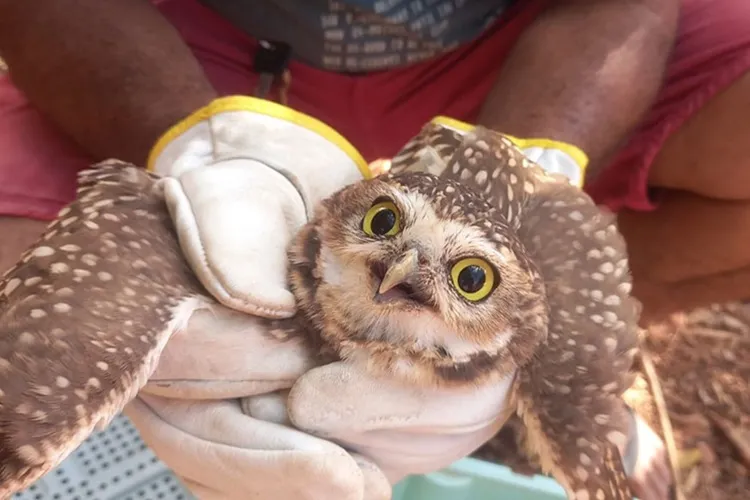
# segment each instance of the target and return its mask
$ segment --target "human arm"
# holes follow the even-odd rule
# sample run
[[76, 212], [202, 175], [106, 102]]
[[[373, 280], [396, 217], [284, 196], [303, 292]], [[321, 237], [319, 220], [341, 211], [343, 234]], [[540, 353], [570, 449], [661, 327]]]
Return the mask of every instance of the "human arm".
[[196, 60], [177, 32], [148, 0], [115, 0], [104, 2], [92, 2], [80, 0], [41, 0], [34, 2], [0, 0], [0, 55], [8, 64], [13, 82], [65, 132], [95, 158], [115, 157], [143, 165], [155, 141], [172, 125], [215, 98], [216, 94]]
[[[329, 128], [280, 105], [244, 96], [217, 96], [194, 57], [176, 31], [148, 0], [115, 0], [108, 2], [86, 2], [79, 0], [40, 0], [31, 7], [25, 3], [0, 0], [0, 55], [6, 59], [13, 79], [30, 100], [97, 160], [111, 157], [134, 162], [170, 179], [166, 197], [185, 255], [204, 286], [226, 306], [265, 316], [289, 316], [295, 311], [292, 298], [285, 288], [285, 250], [290, 236], [306, 221], [307, 212], [321, 195], [364, 176], [367, 165], [346, 141]], [[260, 296], [256, 283], [276, 283]], [[324, 167], [328, 176], [316, 175]]]
[[515, 46], [480, 113], [477, 123], [519, 137], [552, 139], [574, 145], [584, 151], [589, 158], [588, 179], [597, 174], [608, 157], [640, 120], [657, 93], [676, 34], [680, 0], [559, 0], [545, 10], [527, 29]]

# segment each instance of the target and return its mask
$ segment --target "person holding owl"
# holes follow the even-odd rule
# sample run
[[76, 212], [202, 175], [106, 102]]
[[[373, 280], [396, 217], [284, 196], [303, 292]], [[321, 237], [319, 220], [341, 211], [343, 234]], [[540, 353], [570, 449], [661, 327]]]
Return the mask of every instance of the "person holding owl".
[[[566, 175], [601, 204], [615, 211], [629, 250], [635, 294], [644, 304], [644, 323], [680, 309], [749, 297], [750, 283], [745, 244], [749, 205], [745, 110], [750, 99], [750, 5], [732, 0], [429, 0], [330, 1], [311, 6], [301, 1], [232, 2], [216, 0], [120, 0], [109, 2], [50, 0], [28, 3], [0, 0], [0, 54], [10, 70], [0, 81], [0, 230], [0, 267], [9, 267], [74, 194], [75, 173], [95, 160], [117, 156], [178, 180], [170, 197], [183, 250], [202, 284], [227, 308], [269, 318], [290, 316], [295, 306], [285, 282], [284, 248], [315, 202], [362, 176], [369, 161], [391, 156], [437, 114], [512, 134], [530, 157], [549, 170]], [[384, 474], [370, 463], [358, 463], [325, 441], [281, 432], [260, 443], [257, 430], [237, 406], [210, 401], [283, 387], [310, 367], [292, 352], [280, 358], [230, 312], [223, 318], [197, 317], [159, 366], [164, 380], [200, 380], [172, 394], [139, 399], [131, 414], [149, 443], [197, 491], [227, 499], [264, 490], [263, 473], [245, 478], [246, 471], [296, 470], [280, 486], [269, 473], [266, 486], [285, 488], [290, 499], [316, 480], [320, 490], [308, 490], [309, 498], [376, 498], [401, 471], [416, 471], [451, 462], [492, 435], [505, 387], [496, 387], [455, 417], [436, 413], [434, 403], [376, 385], [361, 374], [317, 372], [307, 380], [309, 412], [322, 403], [340, 411], [361, 406], [360, 413], [328, 429], [340, 442], [364, 440], [394, 468]], [[218, 328], [227, 331], [227, 340], [246, 346], [247, 358], [234, 365], [204, 347], [202, 364], [188, 367], [178, 361]], [[415, 456], [388, 456], [408, 416], [429, 436]], [[637, 478], [641, 499], [664, 499], [667, 486], [646, 474]], [[357, 397], [388, 399], [389, 406], [373, 408]], [[188, 454], [174, 444], [179, 438], [190, 444]], [[329, 124], [325, 129], [299, 112]], [[205, 456], [220, 457], [208, 468]], [[283, 449], [283, 460], [268, 458]]]

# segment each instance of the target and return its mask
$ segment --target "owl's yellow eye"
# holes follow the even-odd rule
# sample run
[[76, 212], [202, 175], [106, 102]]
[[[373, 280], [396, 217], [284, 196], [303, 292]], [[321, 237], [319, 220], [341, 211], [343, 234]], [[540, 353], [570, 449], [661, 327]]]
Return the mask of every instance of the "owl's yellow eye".
[[495, 274], [491, 265], [483, 259], [477, 258], [465, 258], [455, 263], [451, 270], [451, 277], [453, 285], [460, 295], [471, 301], [478, 301], [484, 299], [493, 291], [495, 283]]
[[367, 212], [362, 222], [362, 228], [365, 233], [370, 236], [393, 236], [399, 233], [401, 229], [401, 215], [398, 209], [394, 203], [390, 201], [383, 201], [374, 204]]

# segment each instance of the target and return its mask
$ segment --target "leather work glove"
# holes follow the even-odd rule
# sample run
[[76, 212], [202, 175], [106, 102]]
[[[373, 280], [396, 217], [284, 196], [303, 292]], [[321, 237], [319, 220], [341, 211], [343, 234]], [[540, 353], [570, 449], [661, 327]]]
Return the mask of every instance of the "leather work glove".
[[159, 458], [179, 476], [199, 499], [241, 499], [250, 498], [288, 500], [385, 500], [391, 497], [391, 486], [377, 467], [363, 457], [349, 453], [336, 444], [286, 426], [260, 420], [244, 414], [238, 398], [291, 388], [296, 379], [312, 366], [312, 360], [300, 342], [292, 340], [282, 342], [274, 340], [258, 319], [217, 305], [209, 310], [197, 310], [184, 329], [175, 333], [160, 356], [158, 366], [137, 398], [127, 405], [124, 411]]
[[[549, 139], [531, 138], [519, 138], [505, 134], [502, 134], [515, 144], [532, 161], [538, 164], [550, 173], [563, 175], [568, 178], [571, 184], [579, 187], [583, 187], [585, 170], [588, 164], [588, 156], [575, 145]], [[433, 123], [464, 132], [471, 130], [474, 126], [448, 117], [440, 116], [432, 120]]]
[[444, 389], [420, 390], [369, 376], [360, 365], [339, 362], [311, 369], [313, 362], [301, 344], [293, 340], [281, 342], [272, 339], [259, 320], [221, 307], [195, 312], [186, 329], [171, 337], [148, 384], [125, 410], [149, 446], [201, 498], [241, 498], [375, 500], [390, 499], [392, 485], [407, 475], [435, 471], [471, 453], [498, 431], [507, 416], [505, 409], [511, 380], [466, 391]]
[[169, 178], [165, 185], [165, 193], [183, 251], [191, 267], [207, 290], [223, 304], [234, 309], [265, 317], [290, 317], [295, 311], [294, 298], [286, 288], [286, 247], [291, 237], [306, 221], [314, 206], [322, 199], [348, 184], [369, 176], [367, 165], [358, 152], [333, 129], [313, 118], [273, 102], [244, 96], [233, 96], [218, 99], [194, 113], [165, 133], [152, 150], [148, 163], [148, 169]]
[[242, 402], [246, 412], [256, 418], [288, 424], [317, 436], [324, 437], [366, 457], [378, 466], [393, 485], [409, 475], [430, 473], [446, 467], [470, 454], [495, 435], [511, 414], [512, 408], [509, 404], [513, 375], [495, 384], [458, 388], [420, 388], [373, 376], [359, 366], [343, 362], [338, 362], [312, 369], [299, 379], [288, 394], [269, 394], [247, 398]]

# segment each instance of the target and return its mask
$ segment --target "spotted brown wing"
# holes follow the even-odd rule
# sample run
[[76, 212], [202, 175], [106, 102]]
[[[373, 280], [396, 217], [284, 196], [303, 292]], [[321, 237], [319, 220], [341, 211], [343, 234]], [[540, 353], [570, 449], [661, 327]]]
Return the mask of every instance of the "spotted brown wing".
[[550, 309], [548, 338], [519, 376], [518, 409], [527, 430], [527, 448], [539, 457], [540, 465], [563, 485], [571, 498], [610, 499], [633, 498], [616, 479], [624, 471], [610, 455], [623, 448], [630, 420], [621, 395], [632, 382], [631, 366], [637, 337], [638, 305], [629, 293], [631, 286], [625, 244], [615, 225], [613, 216], [597, 207], [585, 193], [556, 176], [547, 175], [542, 168], [531, 162], [503, 135], [478, 127], [466, 136], [448, 161], [443, 175], [479, 190], [496, 207], [519, 237], [533, 261], [537, 263], [543, 276]]
[[389, 173], [395, 175], [411, 172], [418, 172], [429, 173], [438, 176], [442, 175], [452, 154], [461, 143], [463, 139], [463, 133], [446, 126], [431, 122], [424, 126], [418, 135], [414, 137], [392, 158]]
[[154, 368], [161, 351], [184, 314], [208, 300], [185, 263], [156, 178], [129, 164], [109, 162], [80, 174], [77, 200], [61, 211], [42, 236], [3, 277], [0, 286], [0, 499], [21, 490], [59, 463], [98, 426], [105, 425], [136, 395]]

